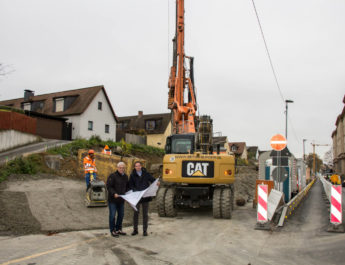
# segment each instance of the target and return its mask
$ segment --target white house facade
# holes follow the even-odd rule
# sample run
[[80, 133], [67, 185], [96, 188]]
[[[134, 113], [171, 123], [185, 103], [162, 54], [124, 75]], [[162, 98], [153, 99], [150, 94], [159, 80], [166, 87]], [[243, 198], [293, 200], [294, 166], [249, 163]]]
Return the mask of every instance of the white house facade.
[[68, 118], [68, 122], [72, 122], [72, 139], [83, 138], [87, 139], [94, 135], [98, 136], [103, 140], [109, 140], [116, 141], [116, 125], [117, 123], [107, 99], [105, 94], [103, 90], [100, 90], [97, 94], [84, 112], [80, 115], [67, 116], [64, 118]]
[[8, 106], [14, 108], [28, 110], [32, 112], [45, 114], [54, 117], [62, 117], [68, 119], [64, 131], [68, 139], [86, 138], [87, 139], [94, 135], [98, 136], [103, 140], [116, 140], [116, 131], [117, 117], [105, 90], [104, 86], [89, 87], [40, 95], [35, 95], [33, 90], [25, 90], [24, 97], [11, 100], [1, 101], [0, 105]]

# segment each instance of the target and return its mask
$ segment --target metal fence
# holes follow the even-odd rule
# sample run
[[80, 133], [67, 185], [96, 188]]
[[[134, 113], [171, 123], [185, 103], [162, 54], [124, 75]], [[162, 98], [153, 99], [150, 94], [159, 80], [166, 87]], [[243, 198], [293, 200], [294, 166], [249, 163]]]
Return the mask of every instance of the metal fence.
[[125, 136], [125, 140], [127, 143], [136, 144], [141, 144], [146, 145], [146, 137], [144, 136], [137, 135], [126, 133]]

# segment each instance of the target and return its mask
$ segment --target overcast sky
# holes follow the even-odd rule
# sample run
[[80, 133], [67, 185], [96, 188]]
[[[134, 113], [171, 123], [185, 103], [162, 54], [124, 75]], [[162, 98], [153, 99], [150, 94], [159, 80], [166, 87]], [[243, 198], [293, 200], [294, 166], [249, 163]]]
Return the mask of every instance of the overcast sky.
[[[23, 97], [23, 89], [30, 89], [40, 94], [104, 84], [117, 116], [135, 115], [139, 109], [147, 114], [167, 112], [167, 85], [172, 49], [171, 40], [174, 34], [175, 0], [170, 0], [0, 0], [0, 62], [8, 66], [7, 70], [15, 70], [11, 74], [0, 78], [0, 100]], [[195, 83], [200, 114], [210, 114], [214, 121], [214, 131], [220, 132], [231, 141], [245, 141], [249, 146], [256, 145], [262, 150], [268, 150], [270, 137], [277, 133], [285, 134], [285, 107], [274, 80], [251, 0], [185, 0], [186, 54], [195, 57]], [[303, 148], [302, 139], [308, 139], [306, 146], [307, 153], [312, 151], [311, 140], [324, 144], [331, 144], [331, 134], [335, 127], [335, 122], [344, 105], [342, 101], [345, 91], [345, 0], [256, 0], [255, 2], [284, 98], [294, 100], [289, 106], [288, 147], [296, 156], [301, 157]], [[322, 157], [329, 147], [320, 147], [316, 150]]]

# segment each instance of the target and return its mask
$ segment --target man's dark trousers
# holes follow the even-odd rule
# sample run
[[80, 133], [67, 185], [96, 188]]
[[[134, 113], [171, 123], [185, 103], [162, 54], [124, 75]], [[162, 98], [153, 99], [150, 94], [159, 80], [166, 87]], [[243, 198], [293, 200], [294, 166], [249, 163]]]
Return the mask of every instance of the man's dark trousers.
[[[120, 202], [116, 203], [108, 202], [109, 212], [109, 224], [110, 232], [122, 230], [122, 223], [124, 215], [124, 202]], [[115, 223], [115, 215], [117, 211], [117, 215], [116, 224]]]
[[142, 207], [143, 217], [143, 231], [146, 232], [147, 232], [148, 224], [148, 215], [149, 203], [148, 201], [146, 202], [142, 202], [138, 203], [137, 208], [138, 211], [134, 211], [133, 221], [134, 231], [138, 231], [138, 222], [140, 211], [140, 207]]

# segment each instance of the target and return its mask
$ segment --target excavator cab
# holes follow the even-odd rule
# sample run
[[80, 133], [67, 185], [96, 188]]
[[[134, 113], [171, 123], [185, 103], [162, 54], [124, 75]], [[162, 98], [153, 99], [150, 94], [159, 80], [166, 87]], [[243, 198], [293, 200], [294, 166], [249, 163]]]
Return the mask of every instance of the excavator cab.
[[195, 150], [195, 134], [174, 134], [168, 137], [167, 137], [165, 149], [166, 154], [193, 154]]

